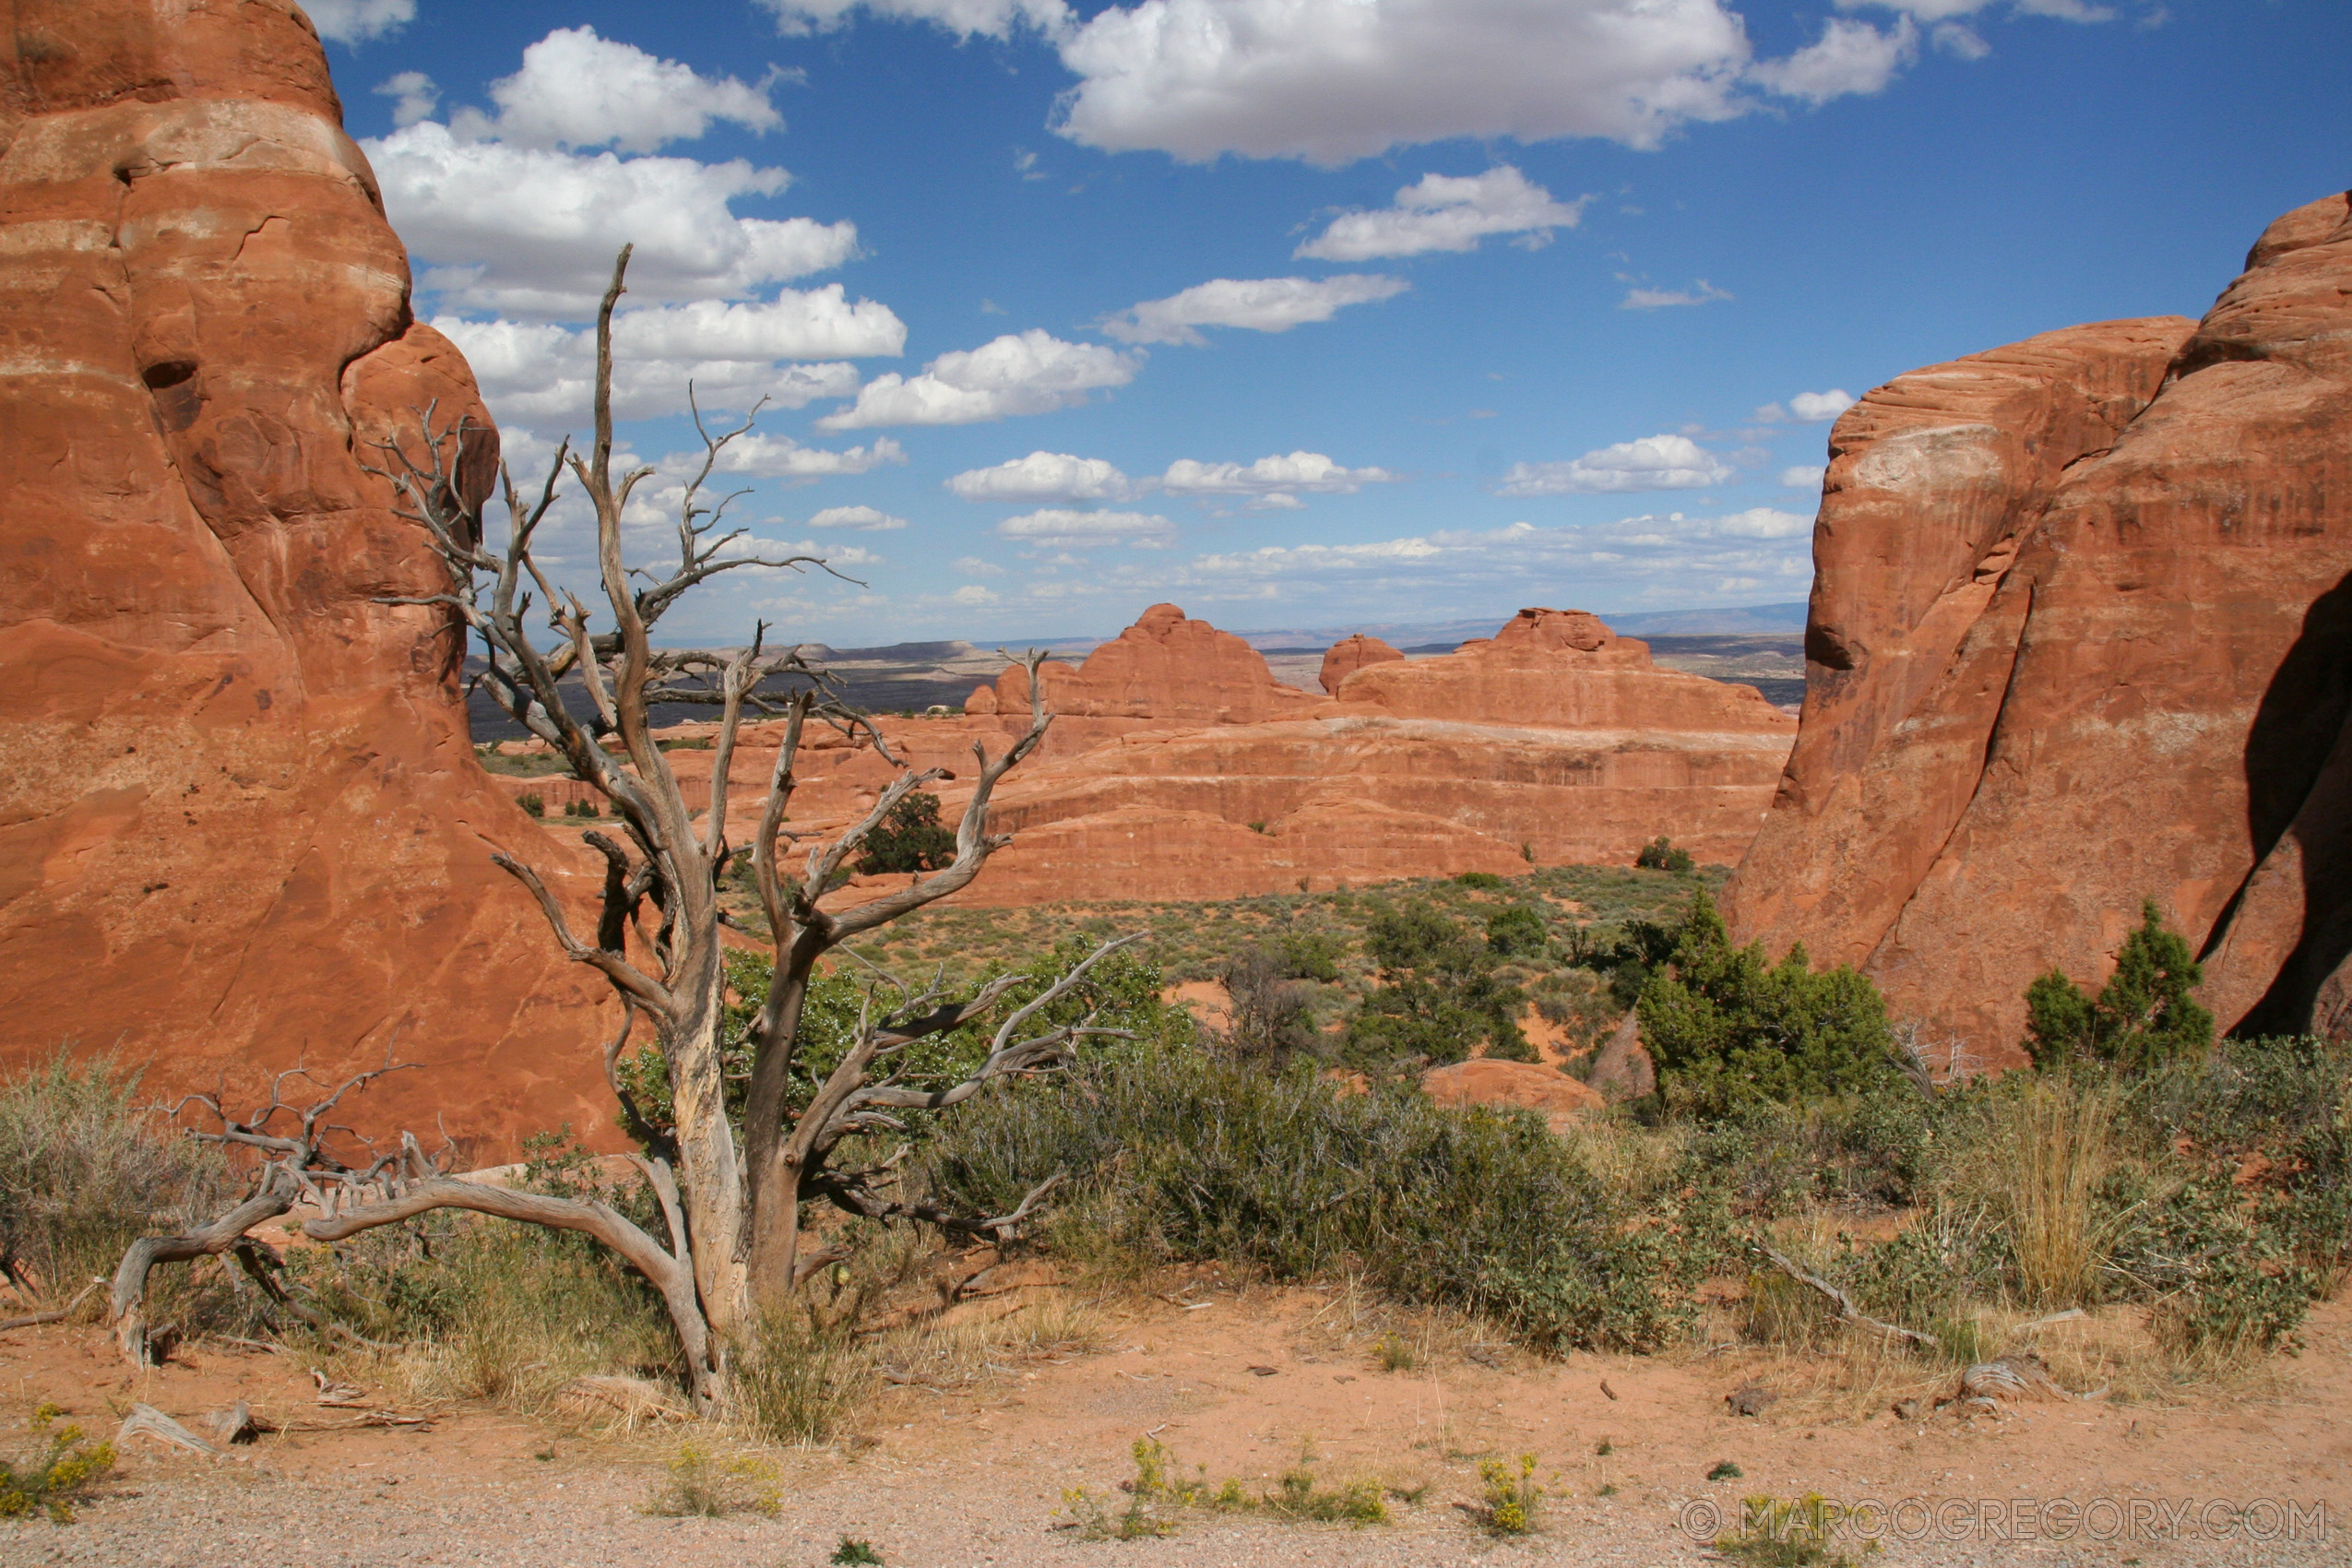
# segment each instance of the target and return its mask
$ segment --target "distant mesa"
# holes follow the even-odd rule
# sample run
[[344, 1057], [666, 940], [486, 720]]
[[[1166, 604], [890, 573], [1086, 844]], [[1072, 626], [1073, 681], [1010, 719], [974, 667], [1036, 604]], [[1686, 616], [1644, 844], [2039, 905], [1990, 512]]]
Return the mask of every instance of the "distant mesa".
[[[1534, 864], [1631, 861], [1641, 845], [1666, 830], [1706, 861], [1735, 862], [1761, 821], [1797, 724], [1748, 688], [1655, 668], [1645, 648], [1585, 612], [1533, 609], [1446, 655], [1412, 660], [1375, 637], [1345, 638], [1325, 654], [1322, 695], [1283, 684], [1242, 640], [1163, 603], [1075, 667], [1050, 661], [1039, 671], [1056, 722], [1045, 755], [1008, 779], [992, 823], [1018, 837], [962, 900], [1013, 905], [1068, 898], [1215, 898], [1479, 870], [1519, 874]], [[1028, 675], [1015, 668], [967, 705], [968, 720], [1010, 725], [1028, 710]]]
[[1832, 434], [1807, 634], [1808, 687], [1801, 731], [1770, 816], [1726, 898], [1735, 934], [1866, 968], [1941, 1065], [2014, 1062], [2027, 982], [2052, 965], [2096, 983], [2150, 897], [2202, 955], [2204, 1005], [2239, 1032], [2352, 1034], [2352, 196], [2335, 194], [2273, 222], [2202, 323], [2168, 316], [2073, 327], [1895, 378], [1841, 416]]

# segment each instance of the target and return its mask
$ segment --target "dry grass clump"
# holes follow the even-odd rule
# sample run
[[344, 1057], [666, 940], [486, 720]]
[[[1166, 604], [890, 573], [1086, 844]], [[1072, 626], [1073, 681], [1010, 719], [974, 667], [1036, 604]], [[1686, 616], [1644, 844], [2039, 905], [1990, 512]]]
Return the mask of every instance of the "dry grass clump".
[[2096, 1277], [2121, 1217], [2097, 1201], [2113, 1164], [2117, 1094], [2108, 1081], [2045, 1077], [1987, 1103], [1972, 1147], [1968, 1186], [1993, 1205], [2008, 1233], [2017, 1289], [2028, 1306], [2077, 1306], [2092, 1297]]
[[[127, 1244], [142, 1233], [180, 1228], [228, 1206], [233, 1183], [218, 1148], [191, 1141], [137, 1102], [141, 1075], [105, 1054], [77, 1060], [61, 1048], [45, 1063], [0, 1078], [0, 1265], [18, 1292], [38, 1310], [61, 1306], [95, 1276], [111, 1276]], [[185, 1327], [194, 1306], [187, 1271], [175, 1271], [160, 1282], [152, 1312], [159, 1322], [177, 1316]], [[101, 1305], [92, 1298], [85, 1310], [93, 1319]]]

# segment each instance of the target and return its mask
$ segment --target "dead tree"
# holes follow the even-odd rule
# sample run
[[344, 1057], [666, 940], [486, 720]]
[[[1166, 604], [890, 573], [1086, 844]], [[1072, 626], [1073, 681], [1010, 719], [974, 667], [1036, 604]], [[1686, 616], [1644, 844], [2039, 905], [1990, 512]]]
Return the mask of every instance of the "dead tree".
[[[402, 514], [425, 531], [447, 573], [441, 590], [382, 601], [439, 608], [481, 642], [493, 699], [608, 803], [620, 835], [583, 834], [607, 866], [594, 933], [576, 932], [564, 904], [531, 866], [507, 854], [493, 858], [534, 896], [564, 954], [601, 973], [624, 1014], [602, 1055], [624, 1120], [645, 1141], [647, 1179], [678, 1190], [671, 1254], [691, 1277], [708, 1347], [697, 1387], [765, 1308], [784, 1305], [811, 1269], [801, 1254], [800, 1204], [824, 1198], [855, 1213], [916, 1213], [878, 1196], [877, 1172], [837, 1172], [829, 1163], [848, 1134], [883, 1128], [890, 1107], [955, 1103], [992, 1077], [1053, 1065], [1091, 1022], [1022, 1037], [1041, 1002], [1018, 1011], [1000, 1028], [989, 1061], [966, 1082], [927, 1098], [891, 1078], [892, 1062], [913, 1040], [977, 1021], [1004, 997], [1002, 981], [962, 1000], [899, 988], [900, 1004], [874, 1012], [813, 1104], [794, 1116], [787, 1104], [802, 1009], [821, 960], [840, 944], [966, 887], [1009, 837], [987, 831], [996, 785], [1041, 742], [1050, 720], [1033, 652], [1029, 726], [995, 756], [976, 742], [974, 787], [957, 825], [953, 862], [881, 897], [834, 910], [820, 904], [867, 837], [909, 793], [953, 774], [909, 769], [795, 649], [767, 651], [765, 627], [732, 653], [656, 647], [653, 628], [688, 588], [742, 566], [827, 569], [814, 556], [763, 557], [719, 524], [731, 497], [705, 496], [726, 447], [753, 422], [714, 435], [695, 414], [707, 450], [678, 506], [675, 561], [662, 575], [630, 567], [623, 554], [623, 514], [651, 468], [612, 470], [612, 326], [631, 252], [624, 247], [598, 315], [593, 440], [586, 454], [560, 447], [542, 483], [526, 492], [505, 476], [506, 540], [495, 546], [454, 477], [471, 432], [464, 422], [439, 430], [425, 409], [412, 435], [376, 447]], [[789, 827], [800, 746], [811, 722], [858, 734], [900, 771], [861, 819], [828, 837]], [[774, 959], [773, 979], [742, 1042], [725, 1038], [721, 877], [746, 855]], [[552, 582], [533, 546], [568, 473], [595, 513], [599, 611]], [[709, 806], [693, 812], [653, 731], [656, 706], [683, 703], [716, 708]], [[730, 772], [744, 721], [754, 714], [778, 719], [779, 747], [746, 842], [733, 838]], [[622, 1085], [618, 1063], [640, 1020], [663, 1060], [673, 1115], [668, 1131], [652, 1128]], [[740, 1139], [728, 1116], [722, 1059], [731, 1042], [748, 1046], [752, 1068]], [[1057, 1000], [1121, 944], [1099, 947], [1051, 988]], [[576, 681], [591, 712], [579, 718], [564, 703], [564, 683]], [[433, 1207], [424, 1182], [391, 1207]], [[330, 1222], [339, 1228], [381, 1221], [366, 1207]], [[530, 624], [536, 606], [552, 636], [542, 647]], [[811, 841], [797, 876], [785, 859]]]

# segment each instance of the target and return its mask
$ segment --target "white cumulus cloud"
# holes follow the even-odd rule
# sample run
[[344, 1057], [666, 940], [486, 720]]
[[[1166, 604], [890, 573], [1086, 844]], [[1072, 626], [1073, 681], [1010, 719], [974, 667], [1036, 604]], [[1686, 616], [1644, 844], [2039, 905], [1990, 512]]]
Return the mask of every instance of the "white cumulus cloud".
[[1294, 255], [1340, 262], [1418, 255], [1434, 251], [1461, 252], [1475, 250], [1484, 236], [1503, 233], [1520, 234], [1525, 244], [1548, 243], [1554, 227], [1576, 227], [1588, 196], [1562, 204], [1512, 165], [1500, 165], [1477, 176], [1455, 177], [1432, 173], [1397, 192], [1393, 205], [1387, 208], [1349, 211], [1336, 217], [1321, 235], [1298, 246]]
[[813, 291], [781, 291], [768, 301], [731, 303], [710, 300], [618, 314], [614, 325], [615, 353], [671, 359], [771, 360], [791, 358], [896, 356], [903, 352], [907, 327], [888, 307], [869, 300], [849, 301], [842, 285], [836, 283]]
[[1302, 492], [1320, 493], [1352, 493], [1365, 484], [1392, 482], [1396, 476], [1378, 467], [1349, 469], [1322, 454], [1300, 450], [1285, 456], [1268, 456], [1247, 465], [1230, 462], [1210, 464], [1190, 459], [1173, 461], [1158, 484], [1171, 495], [1215, 494], [1269, 497]]
[[439, 90], [433, 79], [422, 71], [410, 70], [398, 73], [371, 89], [374, 94], [394, 99], [393, 119], [396, 126], [404, 127], [430, 116], [439, 102]]
[[1080, 78], [1055, 129], [1074, 140], [1108, 150], [1161, 149], [1187, 161], [1208, 161], [1226, 152], [1340, 164], [1407, 144], [1464, 137], [1510, 137], [1526, 142], [1570, 136], [1606, 137], [1645, 148], [1687, 122], [1726, 119], [1745, 112], [1734, 90], [1750, 50], [1740, 18], [1716, 0], [1146, 0], [1107, 8], [1060, 38], [1062, 59]]
[[759, 133], [782, 128], [783, 121], [765, 89], [731, 77], [705, 77], [680, 62], [664, 60], [625, 42], [603, 39], [590, 26], [554, 30], [525, 49], [520, 70], [490, 85], [495, 115], [463, 109], [450, 121], [453, 131], [469, 139], [493, 137], [517, 146], [580, 149], [609, 146], [631, 152], [651, 152], [671, 141], [699, 138], [715, 120], [730, 122]]
[[1693, 306], [1717, 301], [1730, 301], [1735, 297], [1728, 291], [1716, 288], [1702, 279], [1690, 290], [1661, 290], [1639, 286], [1632, 288], [1618, 308], [1632, 310], [1645, 310], [1681, 306]]
[[[1921, 22], [1933, 22], [1948, 18], [1972, 15], [1993, 8], [2002, 0], [1835, 0], [1838, 8], [1848, 10], [1871, 8], [1895, 11]], [[2087, 23], [2112, 20], [2118, 14], [2114, 7], [2086, 0], [2008, 0], [2008, 8], [2016, 15], [2035, 15]]]
[[[801, 481], [841, 475], [863, 474], [885, 464], [904, 464], [908, 457], [898, 444], [885, 436], [871, 444], [837, 451], [806, 446], [788, 436], [755, 432], [732, 441], [721, 453], [716, 471], [726, 474]], [[692, 458], [674, 457], [666, 461], [664, 467], [682, 467]]]
[[1127, 385], [1140, 369], [1140, 357], [1099, 345], [1067, 342], [1034, 327], [1021, 334], [1002, 336], [977, 349], [944, 353], [910, 378], [889, 373], [865, 384], [853, 406], [819, 420], [819, 429], [840, 430], [897, 424], [960, 424], [1055, 410], [1083, 403], [1091, 392]]
[[460, 139], [444, 124], [425, 119], [363, 145], [379, 177], [388, 214], [415, 257], [428, 264], [422, 282], [457, 308], [576, 319], [592, 314], [623, 243], [636, 244], [627, 283], [634, 297], [653, 302], [741, 296], [848, 260], [858, 248], [853, 223], [736, 218], [728, 205], [738, 196], [779, 195], [790, 175], [737, 160], [707, 164], [675, 157], [624, 158]]
[[1032, 504], [1051, 501], [1118, 501], [1133, 499], [1139, 488], [1121, 470], [1107, 460], [1038, 450], [1025, 457], [956, 474], [944, 482], [947, 490], [968, 501]]
[[[772, 405], [797, 410], [814, 400], [851, 397], [860, 386], [857, 369], [847, 362], [777, 364], [766, 359], [690, 358], [699, 344], [675, 322], [647, 321], [647, 338], [633, 343], [632, 319], [667, 314], [650, 311], [620, 316], [615, 325], [614, 409], [622, 419], [650, 418], [686, 410], [689, 383], [705, 411], [748, 409], [764, 398]], [[588, 416], [593, 392], [594, 345], [593, 331], [553, 324], [439, 316], [432, 322], [464, 350], [490, 406], [501, 422], [576, 424]], [[647, 346], [668, 337], [678, 347], [666, 354]]]
[[1789, 411], [1794, 419], [1807, 422], [1817, 422], [1834, 420], [1858, 400], [1841, 388], [1832, 388], [1825, 391], [1799, 393], [1788, 399]]
[[760, 5], [777, 17], [778, 30], [790, 37], [840, 27], [853, 10], [886, 19], [933, 23], [963, 38], [977, 34], [1004, 39], [1023, 24], [1057, 34], [1066, 30], [1071, 18], [1064, 0], [757, 0]]
[[1893, 29], [1883, 32], [1868, 23], [1830, 18], [1821, 39], [1782, 60], [1760, 62], [1751, 68], [1751, 77], [1771, 92], [1817, 104], [1843, 95], [1871, 95], [1883, 90], [1898, 72], [1917, 58], [1918, 30], [1910, 18], [1903, 16]]
[[1658, 434], [1591, 451], [1574, 460], [1513, 465], [1497, 489], [1502, 495], [1534, 496], [1571, 493], [1620, 493], [1705, 487], [1725, 482], [1736, 476], [1729, 466], [1683, 434]]
[[1825, 465], [1798, 465], [1783, 469], [1778, 477], [1778, 482], [1784, 489], [1818, 491], [1823, 483], [1825, 471]]
[[1991, 53], [1991, 46], [1972, 28], [1958, 21], [1946, 21], [1936, 24], [1930, 32], [1930, 41], [1937, 49], [1966, 61], [1981, 60]]
[[1344, 306], [1386, 300], [1410, 288], [1403, 279], [1380, 275], [1345, 274], [1321, 279], [1296, 277], [1252, 279], [1217, 279], [1163, 299], [1141, 303], [1100, 323], [1106, 334], [1128, 343], [1170, 343], [1199, 346], [1206, 341], [1196, 328], [1206, 326], [1239, 327], [1277, 334], [1301, 324], [1327, 321]]
[[1065, 548], [1086, 548], [1122, 544], [1156, 548], [1172, 541], [1176, 529], [1165, 517], [1134, 512], [1047, 508], [1002, 520], [995, 528], [1001, 537], [1025, 544]]
[[887, 514], [869, 505], [855, 505], [823, 508], [809, 517], [808, 526], [814, 529], [844, 529], [863, 531], [891, 531], [908, 528], [907, 519]]
[[416, 0], [309, 0], [303, 7], [322, 38], [351, 47], [395, 30], [415, 18]]

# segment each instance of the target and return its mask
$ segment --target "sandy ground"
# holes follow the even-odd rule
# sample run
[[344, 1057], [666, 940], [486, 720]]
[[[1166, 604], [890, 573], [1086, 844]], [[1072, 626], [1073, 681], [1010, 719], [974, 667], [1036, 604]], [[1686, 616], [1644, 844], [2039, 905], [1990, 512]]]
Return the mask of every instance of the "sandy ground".
[[[136, 1398], [190, 1421], [241, 1396], [279, 1431], [224, 1459], [165, 1455], [141, 1443], [77, 1524], [0, 1523], [0, 1562], [336, 1568], [345, 1564], [703, 1564], [780, 1568], [825, 1562], [843, 1536], [866, 1538], [895, 1565], [1054, 1564], [1155, 1568], [1216, 1564], [1681, 1564], [1710, 1561], [1711, 1518], [1736, 1519], [1744, 1494], [1808, 1492], [1894, 1509], [1857, 1521], [1885, 1563], [2352, 1563], [2352, 1303], [2324, 1306], [2307, 1327], [2304, 1351], [2232, 1386], [2187, 1391], [2178, 1401], [2037, 1403], [1999, 1420], [1931, 1415], [1907, 1421], [1804, 1392], [1800, 1368], [1742, 1350], [1656, 1358], [1577, 1356], [1550, 1364], [1456, 1338], [1412, 1371], [1383, 1372], [1340, 1328], [1352, 1305], [1341, 1291], [1229, 1289], [1202, 1281], [1176, 1296], [1104, 1307], [1101, 1350], [1030, 1360], [968, 1391], [891, 1388], [843, 1449], [772, 1453], [782, 1496], [778, 1514], [676, 1520], [643, 1513], [683, 1433], [607, 1433], [476, 1408], [437, 1410], [430, 1431], [346, 1427], [350, 1412], [318, 1407], [302, 1364], [282, 1352], [198, 1349], [154, 1373], [129, 1374], [94, 1330], [32, 1329], [0, 1336], [6, 1430], [46, 1398], [105, 1432]], [[1066, 1527], [1065, 1489], [1085, 1486], [1118, 1507], [1135, 1438], [1148, 1433], [1210, 1477], [1264, 1486], [1311, 1441], [1319, 1476], [1428, 1489], [1385, 1526], [1355, 1528], [1193, 1512], [1166, 1538], [1087, 1541]], [[1478, 1497], [1477, 1458], [1534, 1453], [1550, 1492], [1538, 1535], [1498, 1542], [1479, 1532], [1462, 1506]], [[1732, 1415], [1723, 1396], [1750, 1381], [1790, 1390], [1759, 1417]], [[2215, 1502], [2248, 1510], [2219, 1540]], [[1706, 1479], [1727, 1459], [1740, 1478]]]

